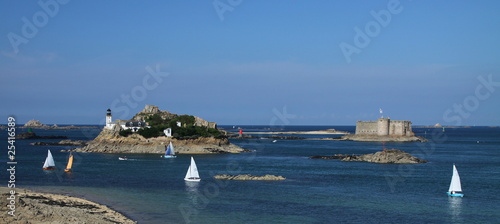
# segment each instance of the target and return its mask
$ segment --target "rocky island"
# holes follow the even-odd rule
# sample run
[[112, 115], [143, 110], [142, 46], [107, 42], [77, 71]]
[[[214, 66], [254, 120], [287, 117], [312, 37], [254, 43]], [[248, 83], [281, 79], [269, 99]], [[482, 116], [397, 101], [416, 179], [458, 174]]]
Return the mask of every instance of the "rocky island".
[[24, 128], [43, 129], [84, 129], [99, 128], [96, 126], [77, 126], [73, 125], [65, 126], [59, 126], [56, 124], [50, 125], [52, 126], [41, 123], [39, 120], [31, 120], [23, 124], [25, 125], [19, 128]]
[[282, 176], [269, 175], [257, 176], [252, 175], [248, 174], [238, 175], [231, 175], [224, 174], [220, 175], [215, 175], [214, 177], [215, 179], [230, 180], [249, 181], [278, 181], [285, 180], [286, 178]]
[[85, 147], [76, 149], [73, 151], [84, 152], [109, 153], [146, 153], [161, 154], [165, 152], [165, 148], [171, 141], [177, 154], [188, 154], [233, 153], [237, 153], [247, 151], [229, 142], [228, 138], [220, 131], [216, 127], [216, 123], [206, 121], [198, 117], [187, 115], [179, 115], [165, 111], [160, 111], [157, 106], [150, 105], [146, 105], [145, 109], [138, 113], [130, 120], [125, 121], [121, 120], [112, 121], [110, 109], [106, 116], [106, 126], [95, 139], [89, 142]]
[[385, 149], [382, 151], [370, 154], [360, 155], [347, 155], [339, 154], [332, 156], [313, 156], [309, 158], [314, 159], [339, 159], [343, 161], [359, 161], [375, 163], [396, 164], [409, 164], [422, 163], [426, 163], [427, 161], [415, 157], [410, 154], [400, 150], [396, 149]]
[[16, 139], [66, 139], [69, 137], [65, 136], [56, 136], [52, 135], [48, 136], [38, 136], [36, 133], [28, 131], [28, 132], [21, 133], [16, 136]]
[[42, 145], [46, 145], [63, 146], [83, 146], [87, 145], [87, 141], [79, 140], [72, 140], [66, 139], [68, 140], [62, 140], [58, 142], [35, 142], [30, 144], [33, 145], [38, 145], [38, 146]]

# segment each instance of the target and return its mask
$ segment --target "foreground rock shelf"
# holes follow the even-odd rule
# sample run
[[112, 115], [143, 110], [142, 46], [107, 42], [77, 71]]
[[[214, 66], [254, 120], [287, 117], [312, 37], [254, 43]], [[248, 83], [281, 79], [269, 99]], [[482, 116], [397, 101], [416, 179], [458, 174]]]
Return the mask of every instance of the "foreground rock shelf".
[[360, 155], [347, 155], [339, 154], [332, 156], [313, 156], [309, 158], [314, 159], [339, 159], [343, 161], [359, 161], [375, 163], [394, 164], [407, 164], [426, 163], [427, 161], [415, 157], [410, 154], [400, 150], [396, 149], [385, 149], [382, 151], [370, 154]]
[[224, 174], [220, 175], [215, 175], [214, 177], [215, 179], [230, 180], [250, 181], [278, 181], [285, 180], [286, 178], [282, 176], [268, 175], [260, 176], [256, 176], [248, 174], [240, 175], [229, 175]]
[[[134, 224], [136, 222], [113, 210], [106, 206], [82, 199], [73, 197], [44, 193], [39, 193], [19, 188], [15, 189], [16, 195], [12, 202], [4, 199], [11, 197], [12, 188], [0, 187], [0, 194], [3, 200], [0, 200], [0, 223], [22, 224], [27, 223], [53, 223], [57, 224], [61, 223], [91, 223], [114, 224], [118, 223], [123, 224]], [[9, 206], [15, 204], [15, 211], [10, 210]], [[13, 212], [15, 216], [8, 214], [8, 212]]]

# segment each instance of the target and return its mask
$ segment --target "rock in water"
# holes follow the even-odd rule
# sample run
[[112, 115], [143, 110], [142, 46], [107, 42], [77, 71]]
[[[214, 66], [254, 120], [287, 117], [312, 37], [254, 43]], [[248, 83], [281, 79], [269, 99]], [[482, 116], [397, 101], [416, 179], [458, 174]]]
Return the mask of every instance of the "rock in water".
[[82, 140], [62, 140], [59, 142], [36, 142], [31, 144], [34, 145], [51, 145], [68, 146], [86, 146], [87, 144], [87, 142]]
[[410, 154], [400, 150], [396, 149], [385, 149], [382, 151], [370, 154], [360, 155], [345, 155], [339, 154], [332, 156], [313, 156], [309, 158], [314, 159], [340, 159], [343, 161], [360, 161], [376, 163], [393, 164], [409, 164], [422, 163], [426, 163], [427, 161], [415, 157]]
[[49, 128], [49, 126], [44, 124], [37, 120], [31, 120], [26, 123], [25, 123], [24, 127], [40, 128], [42, 129]]
[[268, 175], [260, 176], [256, 176], [248, 174], [238, 175], [229, 175], [224, 174], [220, 175], [215, 175], [214, 177], [215, 179], [230, 180], [250, 181], [278, 181], [285, 180], [286, 178], [282, 176]]
[[16, 136], [16, 139], [67, 139], [67, 136], [52, 136], [54, 135], [48, 136], [39, 136], [37, 135], [33, 132], [23, 132], [25, 133], [21, 133]]

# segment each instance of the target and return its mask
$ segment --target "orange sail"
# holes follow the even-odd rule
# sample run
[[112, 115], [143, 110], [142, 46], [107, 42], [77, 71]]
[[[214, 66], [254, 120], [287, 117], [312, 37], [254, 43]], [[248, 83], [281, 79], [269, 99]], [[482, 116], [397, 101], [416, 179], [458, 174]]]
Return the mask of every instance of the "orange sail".
[[70, 152], [69, 160], [68, 158], [68, 163], [66, 169], [63, 171], [67, 172], [71, 172], [73, 161], [73, 156]]

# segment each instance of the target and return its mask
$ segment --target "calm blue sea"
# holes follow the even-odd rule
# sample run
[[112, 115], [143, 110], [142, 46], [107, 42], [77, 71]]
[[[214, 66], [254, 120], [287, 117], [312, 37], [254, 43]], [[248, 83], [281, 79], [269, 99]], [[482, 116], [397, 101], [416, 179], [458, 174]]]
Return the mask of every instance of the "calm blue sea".
[[[82, 197], [108, 206], [141, 223], [500, 223], [500, 128], [484, 127], [466, 128], [447, 129], [413, 128], [417, 134], [435, 141], [424, 143], [400, 143], [354, 142], [323, 140], [319, 138], [336, 136], [302, 135], [317, 139], [299, 140], [279, 140], [274, 143], [270, 140], [230, 140], [235, 144], [254, 151], [249, 153], [194, 156], [202, 179], [200, 183], [186, 183], [183, 178], [189, 165], [190, 155], [181, 155], [174, 159], [162, 159], [160, 155], [138, 154], [127, 155], [128, 161], [118, 161], [119, 154], [74, 153], [75, 157], [74, 172], [69, 174], [63, 172], [69, 153], [59, 151], [70, 147], [48, 146], [33, 146], [28, 144], [37, 141], [60, 141], [56, 140], [17, 140], [16, 186], [41, 191]], [[308, 159], [309, 156], [320, 155], [373, 153], [384, 148], [398, 148], [430, 162], [423, 164], [402, 165]], [[248, 182], [215, 180], [211, 177], [217, 174], [250, 174], [257, 175], [270, 174], [286, 176], [287, 180], [278, 182]], [[277, 130], [294, 131], [334, 129], [354, 132], [354, 126], [288, 126], [277, 128], [262, 126], [236, 126], [248, 131], [262, 131]], [[66, 135], [73, 139], [91, 139], [98, 134], [98, 130], [35, 130], [38, 135]], [[446, 194], [451, 178], [454, 162], [460, 174], [465, 198], [450, 198]], [[41, 168], [49, 148], [52, 152], [58, 169], [54, 171], [45, 171]], [[0, 134], [3, 155], [0, 159], [1, 164], [6, 168], [7, 156], [7, 135], [4, 129]], [[7, 186], [8, 173], [4, 168], [1, 173], [2, 185]], [[231, 130], [234, 126], [222, 126]], [[18, 133], [27, 130], [17, 129]]]

